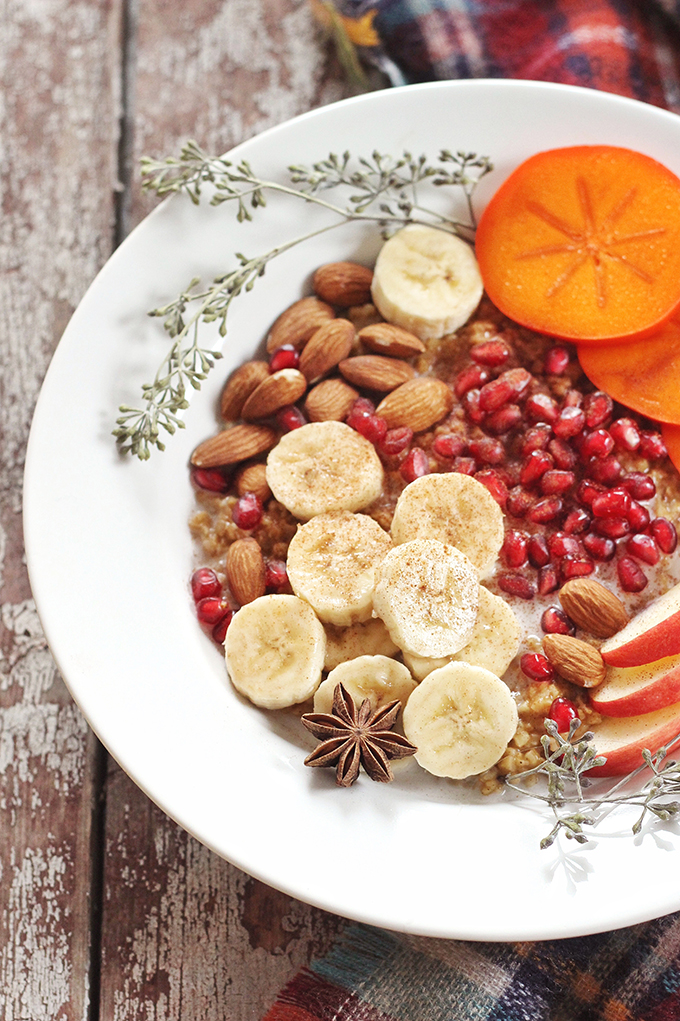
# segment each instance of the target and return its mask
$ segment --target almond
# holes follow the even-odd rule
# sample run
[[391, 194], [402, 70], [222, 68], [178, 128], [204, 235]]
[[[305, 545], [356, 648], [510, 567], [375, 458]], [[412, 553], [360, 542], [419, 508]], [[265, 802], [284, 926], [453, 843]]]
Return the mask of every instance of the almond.
[[335, 317], [335, 312], [331, 307], [314, 296], [310, 296], [301, 299], [294, 303], [280, 315], [271, 328], [267, 341], [267, 349], [269, 353], [284, 345], [290, 344], [299, 349], [323, 323]]
[[305, 404], [305, 410], [311, 422], [329, 421], [343, 421], [348, 415], [353, 403], [359, 396], [358, 392], [340, 379], [330, 379], [320, 383], [309, 391]]
[[345, 307], [360, 305], [370, 302], [371, 298], [371, 285], [373, 277], [373, 272], [361, 264], [345, 261], [326, 264], [318, 268], [313, 277], [313, 288], [316, 294], [324, 301], [333, 305]]
[[611, 637], [624, 627], [630, 620], [623, 602], [610, 590], [599, 582], [585, 578], [576, 578], [567, 582], [559, 591], [559, 599], [565, 611], [578, 627], [599, 638]]
[[359, 339], [368, 349], [380, 354], [403, 358], [410, 358], [424, 352], [426, 348], [422, 341], [412, 333], [398, 326], [383, 321], [362, 327], [358, 334]]
[[388, 429], [403, 426], [410, 427], [415, 433], [428, 428], [437, 423], [449, 413], [453, 404], [453, 393], [443, 381], [424, 377], [410, 380], [386, 396], [376, 409], [376, 414], [386, 419]]
[[387, 392], [395, 389], [414, 377], [415, 371], [411, 365], [404, 361], [379, 355], [362, 355], [342, 360], [338, 367], [343, 376], [354, 385], [381, 392]]
[[265, 426], [238, 424], [219, 433], [200, 444], [193, 452], [191, 462], [194, 466], [207, 468], [234, 464], [257, 456], [271, 449], [278, 441], [278, 434], [272, 429]]
[[239, 496], [243, 496], [246, 493], [254, 493], [264, 504], [271, 496], [271, 491], [266, 480], [266, 465], [259, 462], [245, 466], [238, 474], [236, 480], [236, 485]]
[[352, 348], [355, 335], [355, 327], [346, 319], [338, 318], [327, 322], [314, 333], [305, 345], [300, 356], [299, 368], [309, 382], [313, 381], [321, 377], [349, 355]]
[[265, 565], [262, 551], [257, 541], [253, 538], [238, 539], [229, 546], [226, 557], [226, 570], [229, 587], [238, 604], [242, 606], [265, 594]]
[[295, 403], [304, 393], [307, 387], [307, 382], [304, 375], [298, 369], [286, 368], [274, 373], [263, 380], [247, 399], [242, 409], [242, 416], [247, 422], [267, 417], [282, 407]]
[[557, 634], [549, 634], [543, 638], [543, 649], [546, 656], [558, 674], [565, 679], [576, 685], [587, 688], [594, 687], [602, 683], [606, 673], [606, 666], [598, 649], [579, 639], [567, 635]]
[[240, 418], [243, 406], [248, 397], [269, 374], [268, 362], [252, 360], [243, 364], [230, 376], [222, 392], [220, 407], [222, 418], [227, 421], [233, 421]]

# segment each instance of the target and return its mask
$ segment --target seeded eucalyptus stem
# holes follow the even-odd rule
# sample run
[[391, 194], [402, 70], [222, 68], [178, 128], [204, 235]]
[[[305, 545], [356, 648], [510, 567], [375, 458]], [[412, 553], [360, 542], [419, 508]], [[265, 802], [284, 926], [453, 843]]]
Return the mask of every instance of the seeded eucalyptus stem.
[[[573, 719], [566, 737], [559, 734], [556, 724], [550, 718], [543, 721], [547, 732], [541, 739], [545, 759], [537, 766], [522, 773], [508, 776], [505, 781], [508, 787], [550, 805], [555, 819], [555, 825], [540, 843], [542, 849], [550, 847], [560, 833], [583, 845], [592, 838], [584, 831], [584, 826], [595, 828], [611, 811], [623, 805], [640, 807], [641, 811], [632, 828], [633, 835], [639, 834], [648, 815], [663, 823], [672, 820], [680, 813], [680, 801], [667, 800], [680, 794], [680, 765], [667, 756], [680, 740], [680, 732], [653, 755], [646, 748], [642, 753], [644, 764], [625, 776], [613, 787], [601, 795], [587, 796], [583, 791], [592, 784], [586, 773], [591, 767], [603, 765], [607, 760], [596, 752], [592, 731], [576, 737], [581, 726], [580, 719]], [[649, 770], [653, 775], [641, 789], [630, 791], [624, 789]], [[544, 790], [536, 790], [526, 786], [527, 779], [542, 777], [547, 781]], [[579, 811], [562, 814], [561, 809], [568, 805], [580, 805]]]
[[[142, 159], [143, 188], [161, 197], [183, 191], [198, 205], [205, 185], [212, 187], [211, 205], [236, 202], [238, 223], [251, 220], [255, 210], [266, 206], [265, 192], [273, 192], [314, 205], [336, 216], [336, 220], [252, 258], [236, 252], [238, 267], [214, 279], [211, 285], [200, 289], [197, 278], [173, 301], [148, 313], [164, 319], [164, 327], [173, 342], [151, 384], [142, 385], [142, 408], [121, 406], [114, 433], [120, 451], [147, 460], [153, 447], [163, 451], [162, 432], [172, 434], [185, 425], [180, 413], [188, 407], [190, 391], [198, 390], [222, 352], [199, 345], [199, 325], [218, 322], [221, 338], [227, 333], [227, 315], [234, 297], [251, 290], [272, 259], [303, 242], [352, 221], [376, 224], [385, 238], [393, 230], [410, 223], [427, 224], [472, 240], [476, 224], [471, 197], [479, 180], [493, 168], [488, 158], [471, 153], [440, 151], [438, 164], [432, 165], [424, 155], [414, 159], [408, 152], [397, 160], [374, 151], [370, 158], [332, 155], [310, 167], [295, 165], [288, 168], [291, 184], [259, 178], [245, 159], [236, 164], [224, 158], [208, 156], [194, 141], [188, 141], [177, 158], [168, 156], [165, 160]], [[470, 219], [466, 222], [445, 215], [420, 203], [420, 188], [425, 182], [436, 187], [449, 186], [462, 190]], [[328, 201], [320, 193], [337, 189], [351, 190], [344, 204]]]

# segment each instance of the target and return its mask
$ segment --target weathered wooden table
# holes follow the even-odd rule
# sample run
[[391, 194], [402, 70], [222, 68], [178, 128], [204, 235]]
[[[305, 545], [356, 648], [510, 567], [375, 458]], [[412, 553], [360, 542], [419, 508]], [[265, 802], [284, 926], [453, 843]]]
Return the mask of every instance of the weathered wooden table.
[[23, 558], [21, 500], [24, 451], [39, 386], [60, 336], [81, 296], [117, 243], [150, 209], [139, 190], [138, 157], [174, 153], [188, 136], [216, 154], [269, 126], [348, 93], [340, 69], [303, 0], [8, 0], [0, 14], [0, 292], [0, 803], [0, 1021], [131, 1021], [142, 1020], [240, 1021], [261, 1018], [280, 986], [338, 933], [343, 921], [271, 890], [222, 861], [166, 818], [103, 751], [67, 692], [45, 644], [32, 599]]

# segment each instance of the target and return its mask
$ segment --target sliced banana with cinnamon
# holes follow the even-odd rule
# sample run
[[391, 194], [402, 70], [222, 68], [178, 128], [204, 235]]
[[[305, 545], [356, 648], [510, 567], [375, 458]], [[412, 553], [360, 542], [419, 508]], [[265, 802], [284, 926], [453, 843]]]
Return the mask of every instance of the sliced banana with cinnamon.
[[381, 655], [370, 656], [366, 655], [341, 664], [335, 668], [321, 684], [314, 695], [314, 713], [328, 713], [332, 710], [334, 690], [340, 682], [351, 695], [358, 707], [368, 697], [373, 711], [398, 699], [404, 705], [417, 685], [406, 666], [395, 660]]
[[461, 662], [451, 662], [426, 676], [409, 698], [403, 713], [403, 727], [407, 739], [418, 747], [414, 757], [424, 769], [437, 776], [461, 779], [483, 773], [501, 758], [518, 725], [517, 707], [509, 689], [499, 677], [484, 668]]

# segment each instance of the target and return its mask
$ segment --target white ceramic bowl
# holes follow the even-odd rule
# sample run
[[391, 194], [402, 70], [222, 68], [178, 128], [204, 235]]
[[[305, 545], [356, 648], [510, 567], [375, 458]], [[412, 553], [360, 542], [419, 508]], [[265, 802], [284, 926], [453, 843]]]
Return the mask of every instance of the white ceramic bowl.
[[[47, 374], [32, 427], [26, 470], [25, 525], [30, 578], [49, 644], [74, 697], [104, 744], [151, 798], [196, 837], [251, 875], [306, 901], [346, 916], [393, 929], [441, 937], [507, 940], [575, 936], [638, 922], [680, 908], [679, 834], [664, 829], [634, 840], [629, 834], [634, 813], [619, 811], [608, 819], [594, 847], [538, 850], [551, 819], [537, 802], [506, 796], [491, 799], [426, 774], [411, 762], [400, 763], [396, 781], [387, 787], [363, 779], [348, 791], [335, 788], [332, 772], [305, 769], [303, 742], [296, 728], [241, 701], [230, 688], [219, 653], [197, 626], [188, 590], [192, 551], [187, 522], [193, 498], [186, 467], [191, 448], [215, 430], [215, 406], [226, 372], [253, 352], [278, 312], [308, 289], [311, 270], [324, 261], [375, 255], [380, 241], [372, 228], [343, 228], [306, 243], [272, 264], [254, 292], [234, 304], [222, 364], [194, 400], [183, 430], [146, 464], [119, 458], [110, 434], [120, 402], [136, 403], [140, 384], [151, 379], [167, 345], [159, 322], [146, 317], [147, 310], [174, 297], [197, 274], [207, 280], [232, 264], [236, 250], [254, 255], [320, 221], [312, 209], [277, 199], [250, 224], [237, 225], [232, 207], [197, 207], [180, 197], [162, 205], [133, 232], [96, 278], [70, 322]], [[311, 112], [245, 143], [236, 150], [262, 175], [279, 177], [289, 163], [317, 161], [333, 151], [437, 154], [442, 147], [488, 154], [496, 168], [479, 189], [480, 205], [519, 161], [539, 150], [572, 144], [607, 143], [641, 149], [680, 174], [680, 120], [671, 113], [611, 95], [550, 84], [514, 81], [461, 81], [429, 84], [370, 94]]]

